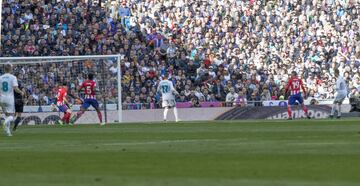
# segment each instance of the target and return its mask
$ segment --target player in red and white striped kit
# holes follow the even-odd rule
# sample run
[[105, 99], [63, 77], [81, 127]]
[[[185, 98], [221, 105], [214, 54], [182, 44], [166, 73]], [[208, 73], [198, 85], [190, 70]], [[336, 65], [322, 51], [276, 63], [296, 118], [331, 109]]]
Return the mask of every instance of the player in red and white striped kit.
[[69, 103], [67, 99], [67, 95], [68, 89], [65, 82], [64, 83], [64, 84], [58, 88], [56, 99], [56, 106], [60, 109], [58, 110], [64, 113], [64, 114], [63, 118], [59, 122], [60, 124], [64, 123], [69, 124], [71, 115], [71, 110], [68, 105], [69, 105]]
[[304, 101], [303, 97], [301, 93], [301, 88], [306, 99], [306, 91], [303, 83], [301, 79], [300, 79], [295, 71], [293, 71], [290, 80], [289, 80], [285, 90], [285, 95], [290, 89], [291, 94], [288, 101], [288, 119], [291, 120], [292, 118], [292, 113], [291, 106], [296, 104], [296, 100], [300, 105], [301, 103], [302, 108], [306, 115], [309, 120], [310, 118], [310, 116], [309, 116], [307, 107], [304, 105]]
[[88, 80], [85, 80], [80, 87], [80, 90], [84, 89], [85, 93], [85, 98], [82, 105], [80, 109], [81, 110], [77, 112], [76, 116], [73, 117], [71, 121], [73, 123], [80, 118], [89, 107], [92, 106], [96, 111], [101, 125], [102, 125], [106, 124], [102, 122], [102, 114], [99, 105], [98, 101], [96, 99], [96, 84], [94, 80], [94, 75], [90, 73], [89, 75], [88, 73]]

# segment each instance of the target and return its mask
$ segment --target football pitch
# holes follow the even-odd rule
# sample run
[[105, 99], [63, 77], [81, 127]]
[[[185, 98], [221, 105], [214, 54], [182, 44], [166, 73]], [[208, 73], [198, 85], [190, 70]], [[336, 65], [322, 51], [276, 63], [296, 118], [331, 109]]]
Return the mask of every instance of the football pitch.
[[56, 186], [71, 185], [90, 186], [94, 185], [149, 186], [216, 186], [220, 185], [229, 186], [235, 185], [266, 186], [360, 186], [360, 119], [348, 119], [346, 120], [314, 120], [284, 121], [226, 121], [138, 124], [107, 125], [102, 127], [97, 125], [57, 126], [23, 126], [11, 137], [0, 136], [0, 185], [17, 186], [37, 186], [52, 185]]

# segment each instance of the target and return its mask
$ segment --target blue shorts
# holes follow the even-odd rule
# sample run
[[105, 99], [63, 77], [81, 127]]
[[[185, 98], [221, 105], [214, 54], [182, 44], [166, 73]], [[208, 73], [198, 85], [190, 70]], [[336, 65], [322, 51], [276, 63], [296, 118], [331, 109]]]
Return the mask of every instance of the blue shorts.
[[59, 111], [63, 112], [63, 113], [67, 112], [68, 108], [69, 109], [65, 103], [64, 105], [58, 106]]
[[299, 104], [303, 104], [304, 100], [301, 94], [302, 93], [298, 93], [298, 94], [291, 95], [289, 98], [289, 100], [288, 104], [290, 105], [294, 105], [296, 104], [296, 100]]
[[99, 107], [99, 104], [97, 100], [95, 99], [84, 99], [84, 101], [82, 105], [82, 108], [87, 109], [91, 106], [95, 108], [96, 109], [100, 108]]

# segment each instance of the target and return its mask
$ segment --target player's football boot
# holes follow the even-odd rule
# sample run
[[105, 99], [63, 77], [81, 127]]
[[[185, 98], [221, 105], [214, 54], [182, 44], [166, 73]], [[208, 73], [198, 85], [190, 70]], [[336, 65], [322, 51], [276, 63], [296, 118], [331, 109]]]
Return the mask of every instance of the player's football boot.
[[5, 135], [8, 137], [11, 137], [13, 135], [11, 133], [7, 133], [6, 131]]
[[57, 122], [56, 120], [56, 124], [63, 126], [61, 125], [63, 125], [63, 121], [62, 120], [58, 120]]
[[78, 116], [74, 115], [70, 118], [70, 123], [73, 124], [75, 123], [76, 119], [76, 117]]
[[19, 122], [16, 124], [14, 124], [13, 131], [16, 131], [18, 126], [19, 126]]
[[4, 133], [5, 131], [5, 136], [9, 136], [8, 137], [12, 136], [11, 132], [9, 128], [5, 128]]

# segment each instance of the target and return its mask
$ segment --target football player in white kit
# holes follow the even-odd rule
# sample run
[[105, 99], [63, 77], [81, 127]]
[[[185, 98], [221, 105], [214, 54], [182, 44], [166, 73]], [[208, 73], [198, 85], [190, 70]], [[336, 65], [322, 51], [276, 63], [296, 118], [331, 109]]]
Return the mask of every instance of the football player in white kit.
[[344, 79], [344, 77], [339, 75], [340, 73], [338, 69], [335, 69], [334, 73], [336, 78], [337, 78], [336, 85], [336, 90], [335, 97], [332, 108], [330, 116], [331, 119], [332, 117], [333, 119], [334, 115], [336, 109], [338, 113], [337, 118], [339, 119], [341, 116], [341, 105], [345, 98], [346, 98], [347, 94], [347, 90], [346, 83]]
[[175, 89], [172, 82], [168, 80], [168, 74], [165, 74], [163, 78], [163, 80], [161, 80], [158, 86], [157, 91], [161, 93], [162, 97], [162, 106], [164, 109], [164, 121], [167, 121], [167, 114], [169, 109], [173, 107], [174, 109], [174, 114], [176, 123], [177, 122], [179, 121], [177, 107], [176, 109], [175, 95], [177, 95], [179, 94]]
[[23, 96], [24, 92], [19, 89], [18, 86], [17, 78], [13, 75], [11, 74], [12, 70], [12, 66], [9, 62], [8, 64], [5, 64], [4, 68], [5, 72], [6, 73], [1, 76], [0, 77], [0, 105], [2, 109], [2, 110], [5, 114], [4, 130], [6, 135], [8, 136], [12, 136], [10, 129], [10, 125], [14, 118], [13, 116], [15, 112], [15, 108], [14, 91], [15, 91]]

